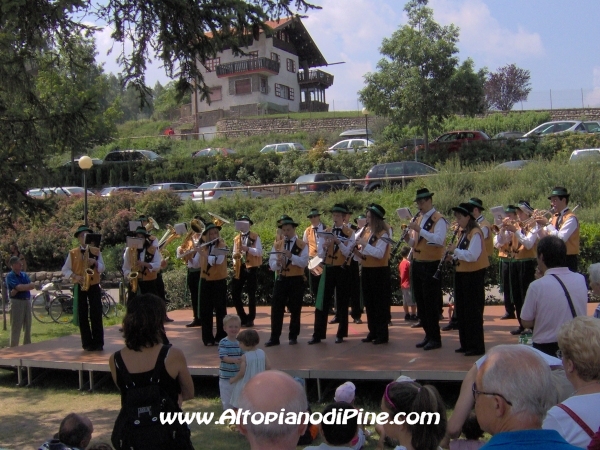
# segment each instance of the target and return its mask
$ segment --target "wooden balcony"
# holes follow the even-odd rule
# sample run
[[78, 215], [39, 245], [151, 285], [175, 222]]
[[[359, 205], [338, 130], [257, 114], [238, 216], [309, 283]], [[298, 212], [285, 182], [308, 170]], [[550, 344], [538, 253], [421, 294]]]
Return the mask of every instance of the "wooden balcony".
[[332, 85], [334, 80], [334, 76], [323, 71], [316, 69], [318, 70], [309, 70], [307, 76], [305, 71], [298, 71], [298, 81], [301, 88], [308, 87], [314, 87], [327, 88]]
[[216, 68], [216, 73], [218, 78], [242, 75], [245, 74], [256, 73], [267, 76], [279, 74], [280, 62], [264, 57], [260, 58], [248, 59], [218, 65]]

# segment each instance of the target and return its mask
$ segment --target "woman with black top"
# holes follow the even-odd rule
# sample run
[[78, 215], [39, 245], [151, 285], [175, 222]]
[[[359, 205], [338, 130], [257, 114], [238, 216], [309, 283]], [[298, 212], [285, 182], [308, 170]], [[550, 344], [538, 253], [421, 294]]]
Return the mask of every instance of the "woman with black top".
[[455, 310], [458, 323], [460, 348], [456, 349], [456, 353], [463, 353], [467, 356], [483, 355], [485, 351], [483, 325], [483, 314], [485, 299], [484, 279], [489, 262], [484, 243], [483, 233], [473, 215], [473, 205], [466, 203], [462, 203], [457, 207], [452, 208], [457, 224], [461, 228], [458, 241], [448, 246], [448, 258], [455, 261]]
[[[154, 384], [158, 385], [161, 395], [167, 398], [173, 406], [173, 409], [181, 411], [182, 402], [194, 398], [194, 385], [188, 369], [185, 357], [182, 351], [169, 345], [163, 345], [161, 331], [165, 310], [164, 302], [157, 296], [152, 294], [143, 294], [131, 298], [127, 305], [127, 312], [123, 321], [123, 333], [126, 346], [109, 357], [109, 364], [113, 380], [120, 390], [122, 406], [113, 431], [112, 441], [115, 448], [150, 448], [146, 442], [124, 442], [133, 435], [123, 429], [123, 423], [128, 421], [128, 395], [138, 395], [145, 388]], [[186, 449], [192, 448], [188, 428], [185, 442], [178, 441], [173, 445]], [[165, 433], [172, 434], [172, 430], [158, 422], [158, 426], [164, 428]], [[152, 377], [158, 372], [158, 379]]]

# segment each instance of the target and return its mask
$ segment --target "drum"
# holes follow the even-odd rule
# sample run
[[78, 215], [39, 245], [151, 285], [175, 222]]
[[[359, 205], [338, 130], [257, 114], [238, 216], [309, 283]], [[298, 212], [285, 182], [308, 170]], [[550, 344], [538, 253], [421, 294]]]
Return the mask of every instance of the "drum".
[[319, 276], [321, 275], [323, 271], [322, 263], [323, 261], [321, 257], [315, 256], [309, 261], [308, 268], [310, 272], [311, 272], [313, 276]]

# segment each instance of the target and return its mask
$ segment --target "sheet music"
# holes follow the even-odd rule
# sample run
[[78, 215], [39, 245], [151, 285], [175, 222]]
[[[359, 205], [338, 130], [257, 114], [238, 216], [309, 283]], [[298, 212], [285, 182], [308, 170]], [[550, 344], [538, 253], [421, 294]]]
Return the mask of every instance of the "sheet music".
[[412, 220], [413, 216], [409, 208], [407, 207], [397, 208], [396, 212], [399, 217], [399, 218], [407, 220]]

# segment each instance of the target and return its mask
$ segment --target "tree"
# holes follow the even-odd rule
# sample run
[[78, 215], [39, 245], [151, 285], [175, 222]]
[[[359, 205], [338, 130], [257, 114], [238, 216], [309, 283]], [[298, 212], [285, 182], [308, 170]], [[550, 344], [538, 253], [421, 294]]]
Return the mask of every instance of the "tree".
[[470, 116], [483, 113], [486, 110], [484, 89], [487, 76], [487, 69], [483, 68], [476, 72], [473, 67], [474, 63], [472, 59], [467, 58], [456, 71], [451, 80], [451, 88], [454, 113]]
[[184, 104], [191, 103], [191, 95], [188, 94], [183, 97], [177, 95], [176, 86], [174, 82], [170, 82], [163, 87], [158, 82], [153, 91], [154, 97], [154, 112], [153, 117], [157, 119], [169, 119], [172, 111]]
[[497, 73], [490, 73], [485, 85], [485, 91], [486, 101], [490, 109], [496, 109], [502, 111], [509, 111], [513, 108], [514, 104], [527, 99], [528, 95], [531, 91], [530, 80], [530, 74], [529, 70], [521, 69], [514, 64], [510, 64], [498, 69]]

